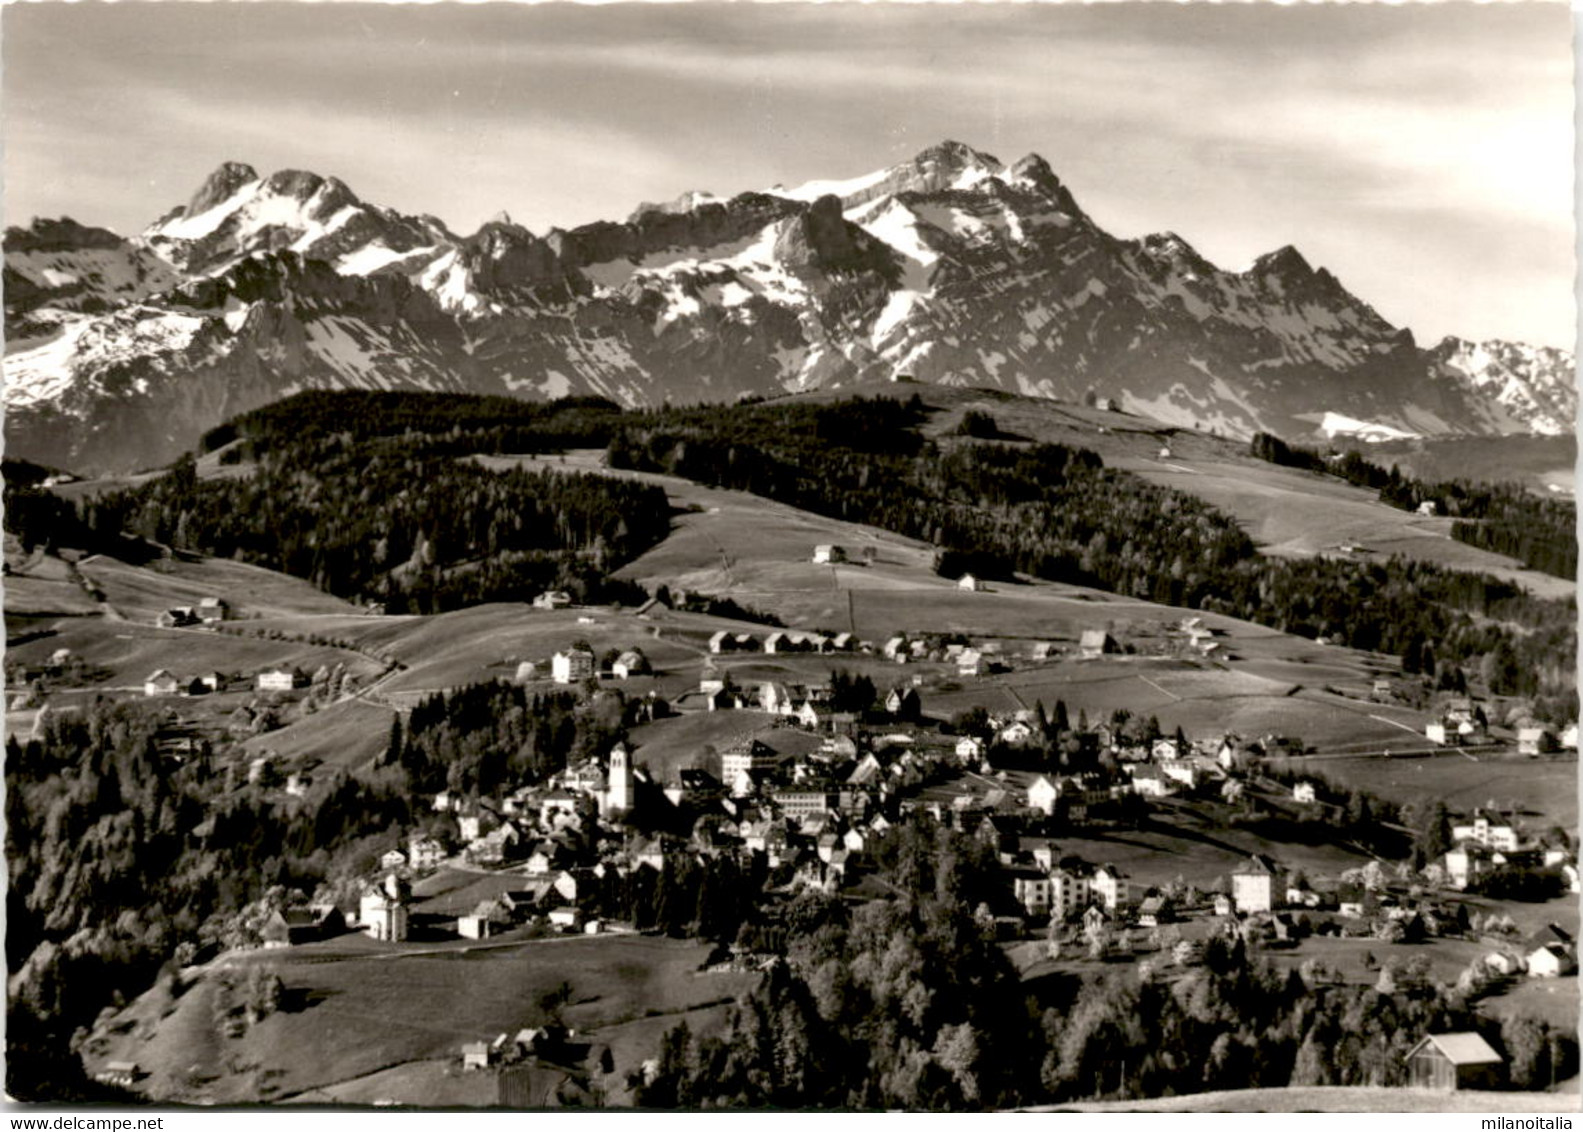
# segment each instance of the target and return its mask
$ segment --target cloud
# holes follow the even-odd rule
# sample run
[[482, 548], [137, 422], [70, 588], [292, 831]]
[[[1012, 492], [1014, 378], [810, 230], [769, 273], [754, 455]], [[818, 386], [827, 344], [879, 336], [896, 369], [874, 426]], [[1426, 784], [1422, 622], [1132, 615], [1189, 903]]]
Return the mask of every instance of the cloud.
[[408, 211], [431, 211], [464, 230], [502, 207], [535, 228], [625, 216], [635, 204], [699, 187], [722, 193], [870, 171], [950, 136], [1010, 159], [1042, 152], [1098, 221], [1124, 235], [1173, 228], [1218, 261], [1234, 264], [1282, 243], [1297, 243], [1392, 317], [1426, 330], [1571, 341], [1571, 66], [1569, 14], [1563, 5], [895, 5], [377, 6], [284, 4], [20, 5], [6, 9], [4, 100], [8, 200], [13, 214], [65, 212], [133, 231], [188, 194], [224, 158], [338, 174], [364, 197]]

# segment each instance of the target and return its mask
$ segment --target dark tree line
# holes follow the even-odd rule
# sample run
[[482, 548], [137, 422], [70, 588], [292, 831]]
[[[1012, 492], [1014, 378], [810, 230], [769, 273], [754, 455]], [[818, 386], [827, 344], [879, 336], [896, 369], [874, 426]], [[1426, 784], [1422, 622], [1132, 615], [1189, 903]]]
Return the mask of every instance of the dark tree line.
[[376, 778], [340, 777], [316, 801], [299, 803], [251, 787], [234, 763], [221, 769], [205, 747], [178, 763], [159, 752], [157, 720], [134, 706], [101, 703], [80, 714], [52, 716], [39, 739], [8, 740], [6, 761], [7, 955], [13, 990], [8, 1009], [8, 1088], [29, 1100], [57, 1097], [70, 1090], [70, 1037], [111, 1001], [140, 994], [162, 967], [185, 953], [187, 962], [224, 931], [224, 922], [275, 885], [312, 888], [364, 840], [410, 819], [406, 799]]
[[[483, 601], [523, 599], [551, 586], [571, 591], [577, 599], [642, 598], [641, 592], [610, 582], [608, 574], [666, 536], [670, 514], [663, 489], [613, 478], [522, 469], [494, 472], [471, 462], [391, 437], [353, 443], [336, 436], [316, 440], [269, 448], [252, 473], [238, 478], [199, 479], [189, 458], [146, 485], [82, 502], [79, 513], [92, 541], [108, 542], [127, 532], [163, 545], [256, 563], [301, 577], [338, 596], [383, 602], [390, 611], [437, 612]], [[457, 445], [476, 450], [476, 439]]]
[[1513, 1087], [1535, 1088], [1576, 1071], [1577, 1047], [1574, 1035], [1531, 1018], [1494, 1022], [1475, 1013], [1466, 992], [1430, 981], [1420, 963], [1389, 971], [1376, 987], [1341, 984], [1318, 963], [1285, 974], [1261, 964], [1239, 940], [1215, 939], [1191, 969], [1144, 974], [1134, 966], [1072, 985], [1058, 978], [1022, 982], [994, 941], [993, 924], [968, 909], [989, 862], [985, 848], [926, 822], [894, 828], [881, 844], [881, 874], [899, 896], [853, 909], [837, 900], [805, 893], [784, 911], [778, 931], [752, 931], [758, 946], [777, 946], [782, 960], [718, 1035], [700, 1035], [679, 1024], [661, 1041], [656, 1074], [638, 1090], [639, 1105], [694, 1108], [850, 1108], [958, 1111], [1090, 1099], [1121, 1099], [1250, 1087], [1403, 1084], [1406, 1054], [1424, 1033], [1476, 1029], [1509, 1057]]

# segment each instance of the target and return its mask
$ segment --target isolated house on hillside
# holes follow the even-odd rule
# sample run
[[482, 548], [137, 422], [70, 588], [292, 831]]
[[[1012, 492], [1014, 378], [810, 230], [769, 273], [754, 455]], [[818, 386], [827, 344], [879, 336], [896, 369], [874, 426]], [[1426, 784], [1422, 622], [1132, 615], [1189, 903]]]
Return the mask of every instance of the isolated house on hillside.
[[181, 687], [180, 682], [172, 673], [164, 668], [153, 673], [145, 680], [144, 689], [145, 696], [151, 697], [177, 694]]
[[1028, 789], [1027, 796], [1029, 806], [1040, 811], [1048, 816], [1053, 815], [1060, 795], [1060, 788], [1047, 777], [1040, 775]]
[[289, 691], [297, 687], [300, 681], [299, 675], [295, 670], [282, 668], [263, 671], [258, 674], [256, 680], [256, 690], [261, 691]]
[[1082, 632], [1079, 644], [1080, 655], [1087, 660], [1118, 652], [1119, 648], [1114, 638], [1105, 630], [1089, 629]]
[[1551, 943], [1534, 950], [1527, 955], [1527, 968], [1530, 976], [1542, 978], [1552, 978], [1574, 973], [1577, 969], [1577, 962], [1569, 949], [1560, 943]]
[[651, 664], [641, 650], [631, 649], [622, 652], [612, 665], [612, 675], [618, 679], [626, 679], [632, 676], [650, 674], [652, 670]]
[[228, 604], [222, 599], [218, 597], [204, 597], [196, 608], [196, 616], [199, 621], [206, 624], [216, 623], [225, 620], [229, 611]]
[[192, 624], [197, 620], [192, 607], [173, 607], [161, 612], [156, 619], [156, 623], [159, 627], [168, 628], [179, 627]]
[[1558, 747], [1554, 735], [1545, 728], [1536, 725], [1519, 727], [1517, 733], [1518, 754], [1534, 756], [1553, 752]]
[[970, 573], [964, 575], [958, 579], [957, 584], [958, 588], [966, 591], [975, 592], [983, 591], [985, 587], [982, 581], [974, 575]]
[[821, 544], [815, 547], [813, 558], [814, 563], [828, 564], [843, 563], [847, 561], [847, 554], [843, 547], [833, 544]]

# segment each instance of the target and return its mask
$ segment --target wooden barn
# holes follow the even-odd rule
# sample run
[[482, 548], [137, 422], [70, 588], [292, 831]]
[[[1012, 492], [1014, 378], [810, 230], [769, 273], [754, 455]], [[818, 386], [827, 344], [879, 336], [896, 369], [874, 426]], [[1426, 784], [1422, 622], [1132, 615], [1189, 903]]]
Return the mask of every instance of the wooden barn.
[[1408, 1087], [1446, 1091], [1493, 1088], [1499, 1084], [1503, 1060], [1479, 1034], [1470, 1032], [1427, 1035], [1407, 1056]]

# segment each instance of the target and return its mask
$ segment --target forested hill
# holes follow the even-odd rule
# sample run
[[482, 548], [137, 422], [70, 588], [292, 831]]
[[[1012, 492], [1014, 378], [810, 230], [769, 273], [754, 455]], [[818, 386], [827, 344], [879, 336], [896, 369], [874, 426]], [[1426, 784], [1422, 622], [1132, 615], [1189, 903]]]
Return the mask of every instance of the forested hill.
[[1367, 562], [1261, 556], [1233, 518], [1193, 497], [1108, 467], [1090, 450], [1051, 444], [1007, 444], [957, 436], [936, 444], [917, 435], [928, 411], [916, 395], [908, 402], [856, 399], [823, 404], [795, 401], [665, 410], [624, 416], [607, 452], [610, 465], [682, 475], [712, 485], [745, 490], [823, 514], [882, 527], [936, 544], [940, 571], [951, 576], [966, 570], [992, 577], [1017, 572], [1101, 588], [1139, 598], [1223, 613], [1301, 635], [1412, 658], [1451, 688], [1478, 678], [1495, 693], [1533, 697], [1538, 714], [1557, 723], [1576, 715], [1574, 603], [1538, 599], [1508, 581], [1396, 558]]
[[[552, 451], [564, 446], [604, 443], [617, 415], [611, 405], [589, 400], [535, 406], [509, 400], [412, 394], [318, 394], [306, 394], [242, 417], [211, 434], [209, 447], [222, 448], [221, 463], [241, 464], [235, 477], [201, 478], [191, 456], [149, 483], [82, 502], [74, 519], [83, 545], [113, 545], [123, 532], [167, 546], [253, 562], [308, 579], [321, 588], [349, 599], [382, 603], [390, 612], [435, 612], [490, 600], [524, 600], [550, 587], [564, 589], [580, 600], [635, 596], [609, 581], [609, 573], [667, 535], [670, 512], [662, 489], [613, 478], [548, 470], [492, 472], [457, 456], [480, 452]], [[52, 532], [12, 529], [28, 543]], [[55, 540], [65, 519], [53, 515]]]
[[[1398, 558], [1367, 562], [1263, 557], [1233, 518], [1195, 497], [1114, 468], [1082, 447], [957, 436], [931, 440], [921, 432], [930, 412], [920, 399], [787, 400], [633, 413], [590, 397], [536, 405], [500, 398], [415, 394], [318, 392], [249, 413], [211, 433], [205, 446], [240, 473], [232, 478], [201, 478], [188, 458], [158, 480], [81, 503], [76, 517], [23, 507], [58, 531], [74, 523], [84, 544], [128, 532], [167, 545], [257, 562], [306, 578], [339, 596], [383, 602], [389, 610], [427, 612], [488, 600], [518, 599], [554, 585], [581, 599], [636, 597], [608, 579], [611, 572], [666, 536], [670, 517], [662, 489], [613, 478], [524, 471], [492, 472], [457, 457], [475, 453], [520, 453], [605, 445], [611, 466], [670, 473], [908, 535], [936, 545], [940, 573], [1025, 574], [1243, 618], [1287, 632], [1402, 656], [1452, 688], [1477, 679], [1495, 693], [1531, 697], [1540, 716], [1559, 723], [1576, 712], [1574, 604], [1539, 599], [1507, 581]], [[11, 528], [27, 543], [50, 535]]]

